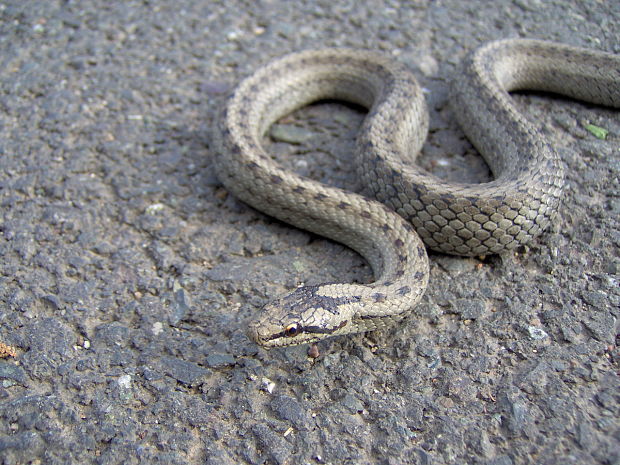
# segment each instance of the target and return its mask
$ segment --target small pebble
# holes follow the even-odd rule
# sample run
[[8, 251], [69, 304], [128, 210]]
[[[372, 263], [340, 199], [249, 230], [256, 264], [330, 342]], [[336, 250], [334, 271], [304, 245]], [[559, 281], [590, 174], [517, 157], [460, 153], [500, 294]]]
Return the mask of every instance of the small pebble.
[[319, 357], [320, 355], [320, 351], [317, 344], [313, 344], [309, 347], [308, 352], [308, 357], [315, 359]]

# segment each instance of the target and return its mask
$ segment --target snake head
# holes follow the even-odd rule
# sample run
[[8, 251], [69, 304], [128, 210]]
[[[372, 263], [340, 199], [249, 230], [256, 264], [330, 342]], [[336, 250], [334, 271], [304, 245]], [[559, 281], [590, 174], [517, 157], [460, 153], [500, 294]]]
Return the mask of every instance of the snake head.
[[331, 297], [330, 287], [339, 285], [303, 286], [290, 293], [269, 303], [263, 307], [257, 320], [250, 324], [247, 331], [248, 337], [258, 344], [267, 348], [288, 346], [316, 342], [327, 337], [345, 334], [352, 332], [352, 327], [349, 323], [354, 310], [350, 307], [356, 303], [356, 298]]

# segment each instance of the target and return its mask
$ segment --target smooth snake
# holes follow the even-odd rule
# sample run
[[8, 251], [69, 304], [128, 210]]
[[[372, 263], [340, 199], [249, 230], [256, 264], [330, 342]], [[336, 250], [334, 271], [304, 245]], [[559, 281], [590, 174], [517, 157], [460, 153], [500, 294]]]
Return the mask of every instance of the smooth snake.
[[[345, 244], [364, 256], [374, 271], [375, 281], [369, 284], [330, 284], [303, 286], [267, 304], [247, 332], [258, 344], [268, 347], [314, 342], [326, 337], [373, 330], [403, 319], [421, 299], [429, 279], [429, 265], [425, 247], [454, 255], [475, 256], [505, 252], [523, 244], [544, 230], [556, 216], [564, 182], [563, 162], [538, 128], [519, 111], [507, 92], [518, 90], [548, 91], [592, 103], [620, 108], [620, 56], [551, 42], [521, 39], [508, 39], [488, 43], [466, 56], [454, 82], [450, 100], [460, 125], [490, 167], [495, 179], [483, 184], [459, 184], [444, 181], [415, 166], [414, 161], [427, 136], [428, 114], [421, 88], [406, 66], [379, 53], [348, 49], [324, 49], [294, 53], [267, 64], [241, 83], [227, 101], [218, 121], [215, 150], [215, 166], [219, 179], [231, 193], [256, 209], [295, 226]], [[267, 130], [276, 120], [303, 106], [326, 98], [359, 104], [369, 109], [356, 140], [357, 173], [368, 191], [378, 200], [313, 181], [281, 168], [264, 149], [261, 142]]]

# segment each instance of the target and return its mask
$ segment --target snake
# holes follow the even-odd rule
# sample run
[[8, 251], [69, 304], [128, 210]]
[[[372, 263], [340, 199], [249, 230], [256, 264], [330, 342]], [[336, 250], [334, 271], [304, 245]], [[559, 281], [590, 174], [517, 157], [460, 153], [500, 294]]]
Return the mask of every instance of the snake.
[[[524, 90], [551, 92], [599, 105], [620, 108], [620, 55], [535, 39], [504, 39], [487, 43], [465, 55], [449, 95], [453, 110], [462, 130], [487, 163], [494, 179], [482, 184], [451, 183], [437, 177], [414, 164], [428, 132], [428, 113], [422, 88], [408, 67], [391, 56], [367, 50], [332, 48], [295, 52], [270, 62], [243, 80], [223, 104], [215, 125], [214, 168], [223, 186], [241, 201], [281, 221], [344, 244], [362, 255], [373, 269], [374, 281], [370, 283], [330, 283], [302, 286], [266, 304], [247, 328], [248, 337], [265, 348], [316, 342], [329, 337], [392, 327], [410, 314], [424, 294], [430, 276], [427, 249], [462, 256], [480, 256], [503, 253], [530, 241], [556, 219], [565, 177], [563, 162], [541, 130], [518, 109], [509, 92]], [[311, 103], [327, 99], [354, 103], [368, 110], [355, 141], [356, 170], [365, 190], [360, 193], [344, 190], [299, 175], [283, 168], [265, 149], [263, 141], [271, 125], [284, 116]]]

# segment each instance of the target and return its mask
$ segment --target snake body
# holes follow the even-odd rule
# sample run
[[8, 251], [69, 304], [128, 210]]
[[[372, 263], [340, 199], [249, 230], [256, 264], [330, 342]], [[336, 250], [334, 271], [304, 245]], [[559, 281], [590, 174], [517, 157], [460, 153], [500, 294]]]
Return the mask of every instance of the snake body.
[[[499, 253], [525, 243], [546, 228], [556, 214], [564, 181], [563, 163], [537, 128], [518, 111], [507, 92], [522, 89], [550, 91], [597, 104], [620, 107], [620, 56], [543, 41], [511, 39], [487, 43], [466, 57], [450, 98], [463, 130], [485, 159], [495, 177], [491, 182], [475, 185], [448, 183], [421, 170], [412, 163], [424, 142], [428, 126], [428, 115], [421, 89], [412, 73], [402, 64], [374, 52], [346, 49], [326, 49], [293, 53], [264, 66], [242, 82], [228, 100], [218, 121], [214, 162], [219, 179], [232, 194], [253, 207], [290, 224], [343, 243], [364, 256], [373, 269], [376, 281], [370, 284], [329, 284], [302, 287], [266, 305], [247, 331], [254, 341], [268, 347], [314, 342], [325, 337], [372, 330], [397, 322], [408, 314], [421, 298], [428, 282], [429, 265], [422, 239], [427, 247], [442, 252], [465, 256]], [[323, 99], [336, 99], [359, 104], [369, 109], [356, 142], [359, 175], [375, 200], [305, 178], [280, 168], [260, 143], [268, 128], [281, 117], [305, 105]]]

